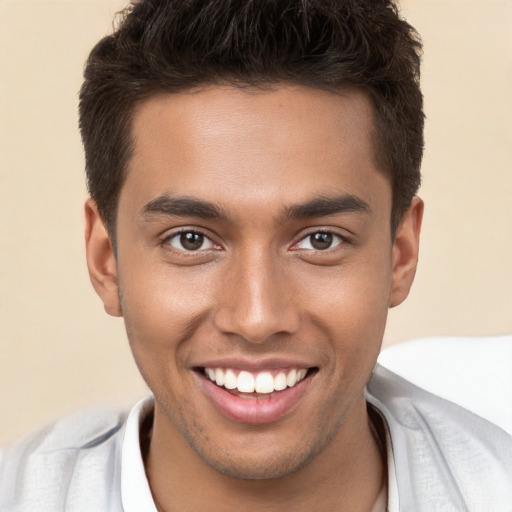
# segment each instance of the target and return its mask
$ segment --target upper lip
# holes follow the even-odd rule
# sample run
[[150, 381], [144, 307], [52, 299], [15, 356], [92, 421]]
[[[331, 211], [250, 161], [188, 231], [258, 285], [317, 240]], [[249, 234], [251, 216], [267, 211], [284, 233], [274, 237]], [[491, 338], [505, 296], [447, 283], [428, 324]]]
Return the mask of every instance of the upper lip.
[[195, 368], [234, 368], [249, 371], [258, 371], [268, 369], [298, 369], [315, 367], [316, 365], [310, 361], [307, 362], [302, 359], [294, 358], [290, 358], [276, 357], [260, 359], [237, 357], [225, 357], [205, 360], [192, 365]]

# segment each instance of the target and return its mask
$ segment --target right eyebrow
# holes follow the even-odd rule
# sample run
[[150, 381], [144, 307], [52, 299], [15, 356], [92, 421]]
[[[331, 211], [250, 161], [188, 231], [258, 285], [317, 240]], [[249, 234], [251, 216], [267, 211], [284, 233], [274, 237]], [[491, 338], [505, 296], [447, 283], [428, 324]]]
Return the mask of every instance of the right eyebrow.
[[210, 202], [185, 196], [179, 196], [175, 197], [164, 194], [146, 204], [141, 211], [143, 218], [148, 219], [156, 215], [181, 216], [188, 216], [207, 219], [219, 219], [228, 220], [228, 215], [222, 209]]
[[292, 219], [303, 219], [319, 217], [324, 217], [341, 213], [361, 213], [368, 214], [372, 212], [369, 204], [361, 198], [352, 194], [342, 194], [344, 195], [330, 197], [328, 196], [321, 196], [301, 204], [292, 205], [284, 209], [280, 217], [281, 222]]

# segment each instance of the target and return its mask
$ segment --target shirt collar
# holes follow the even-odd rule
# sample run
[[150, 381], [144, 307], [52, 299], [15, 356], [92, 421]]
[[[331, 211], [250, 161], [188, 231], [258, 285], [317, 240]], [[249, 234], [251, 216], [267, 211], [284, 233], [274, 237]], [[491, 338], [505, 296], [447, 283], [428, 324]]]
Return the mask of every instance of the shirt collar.
[[123, 508], [125, 512], [157, 512], [145, 471], [140, 445], [140, 426], [145, 416], [153, 410], [154, 406], [154, 400], [153, 396], [149, 396], [138, 402], [132, 409], [127, 419], [122, 448], [121, 473], [121, 492]]

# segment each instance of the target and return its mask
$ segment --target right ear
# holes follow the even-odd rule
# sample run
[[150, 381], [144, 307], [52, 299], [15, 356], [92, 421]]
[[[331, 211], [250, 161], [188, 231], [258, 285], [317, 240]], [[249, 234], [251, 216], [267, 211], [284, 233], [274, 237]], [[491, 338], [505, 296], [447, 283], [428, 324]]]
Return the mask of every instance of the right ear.
[[85, 230], [86, 256], [89, 274], [93, 287], [103, 302], [105, 310], [109, 315], [118, 317], [122, 316], [117, 277], [117, 266], [113, 247], [108, 233], [95, 201], [89, 198], [85, 204]]

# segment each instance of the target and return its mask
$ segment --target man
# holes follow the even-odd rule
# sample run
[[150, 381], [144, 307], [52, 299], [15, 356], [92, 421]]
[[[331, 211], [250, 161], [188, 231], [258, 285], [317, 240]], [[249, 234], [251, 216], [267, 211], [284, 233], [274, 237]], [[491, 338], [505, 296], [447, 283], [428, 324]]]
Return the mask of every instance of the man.
[[423, 141], [422, 101], [418, 83], [420, 43], [389, 1], [317, 1], [141, 0], [132, 6], [113, 35], [99, 42], [88, 59], [80, 101], [80, 118], [90, 195], [85, 207], [87, 258], [91, 280], [109, 315], [123, 316], [135, 360], [154, 396], [137, 405], [127, 418], [113, 413], [74, 415], [6, 450], [1, 467], [0, 509], [12, 511], [96, 510], [153, 511], [309, 510], [395, 511], [511, 510], [512, 442], [504, 432], [467, 411], [427, 393], [375, 365], [389, 309], [406, 299], [415, 274], [423, 204], [416, 196]]

